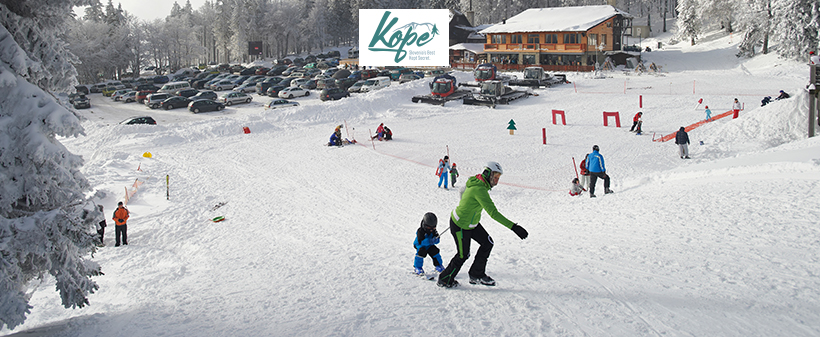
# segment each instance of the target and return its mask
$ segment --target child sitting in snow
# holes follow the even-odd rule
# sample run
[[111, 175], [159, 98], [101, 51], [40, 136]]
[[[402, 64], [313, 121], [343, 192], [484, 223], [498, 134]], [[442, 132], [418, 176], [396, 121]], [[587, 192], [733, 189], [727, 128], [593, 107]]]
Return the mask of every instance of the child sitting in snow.
[[429, 212], [424, 215], [420, 226], [417, 230], [415, 239], [413, 244], [417, 251], [414, 262], [414, 272], [419, 275], [424, 275], [423, 264], [424, 258], [429, 254], [433, 260], [433, 263], [437, 272], [443, 271], [442, 260], [439, 249], [435, 245], [441, 241], [436, 229], [437, 223], [437, 216], [433, 213]]
[[583, 191], [587, 191], [581, 185], [578, 178], [573, 178], [571, 188], [569, 194], [572, 196], [576, 196], [580, 195]]

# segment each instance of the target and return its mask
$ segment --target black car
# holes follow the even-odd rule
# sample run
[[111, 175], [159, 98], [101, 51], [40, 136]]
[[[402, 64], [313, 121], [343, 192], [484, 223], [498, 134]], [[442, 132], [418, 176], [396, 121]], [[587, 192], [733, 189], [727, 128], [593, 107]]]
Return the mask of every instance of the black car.
[[157, 123], [152, 117], [148, 116], [144, 116], [140, 117], [132, 117], [121, 122], [118, 124], [126, 125], [141, 124], [145, 124], [156, 125]]
[[191, 86], [195, 89], [202, 89], [209, 82], [215, 78], [219, 74], [211, 74], [203, 78], [192, 81]]
[[316, 80], [310, 80], [304, 83], [305, 84], [300, 85], [301, 88], [309, 90], [312, 90], [317, 88], [317, 85]]
[[246, 68], [240, 71], [239, 74], [240, 75], [255, 75], [256, 71], [261, 67], [254, 66], [252, 67]]
[[90, 101], [85, 95], [81, 94], [71, 99], [71, 103], [72, 103], [74, 108], [76, 109], [85, 108], [91, 108]]
[[77, 85], [76, 87], [75, 85], [75, 90], [80, 93], [82, 93], [86, 95], [90, 94], [90, 92], [88, 86], [82, 85]]
[[328, 88], [321, 91], [319, 97], [322, 101], [333, 100], [337, 100], [346, 97], [350, 97], [349, 93], [346, 89], [338, 88]]
[[289, 86], [276, 85], [272, 85], [274, 86], [269, 87], [267, 91], [266, 90], [266, 95], [272, 97], [279, 97], [278, 95], [279, 91], [280, 91], [288, 87]]
[[195, 95], [190, 97], [191, 100], [194, 101], [203, 99], [214, 100], [218, 98], [218, 94], [216, 92], [212, 91], [201, 91]]
[[191, 88], [186, 89], [178, 90], [175, 94], [178, 96], [187, 97], [191, 97], [199, 93], [199, 90]]
[[348, 77], [349, 78], [345, 78], [337, 79], [335, 81], [336, 86], [342, 88], [347, 89], [349, 88], [358, 81], [357, 79]]
[[276, 76], [281, 75], [283, 71], [287, 69], [288, 67], [284, 65], [277, 65], [270, 69], [266, 74], [268, 76]]
[[269, 87], [279, 83], [283, 79], [276, 77], [272, 77], [274, 78], [269, 78], [263, 81], [259, 82], [256, 83], [256, 90], [257, 94], [262, 95], [264, 95]]
[[201, 100], [193, 101], [189, 103], [188, 107], [190, 111], [196, 113], [210, 111], [221, 111], [226, 107], [223, 103], [211, 100], [205, 99]]
[[190, 98], [179, 96], [174, 96], [167, 99], [160, 103], [160, 107], [166, 110], [187, 106], [190, 102]]

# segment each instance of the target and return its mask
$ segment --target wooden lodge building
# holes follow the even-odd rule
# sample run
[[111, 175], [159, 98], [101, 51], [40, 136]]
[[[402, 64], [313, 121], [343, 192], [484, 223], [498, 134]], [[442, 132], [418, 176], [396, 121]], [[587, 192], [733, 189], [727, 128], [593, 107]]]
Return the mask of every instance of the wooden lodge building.
[[624, 31], [631, 26], [632, 16], [610, 5], [542, 8], [529, 9], [502, 22], [480, 31], [485, 37], [484, 51], [475, 62], [464, 60], [454, 60], [454, 66], [459, 67], [458, 63], [470, 63], [492, 62], [502, 69], [522, 69], [528, 66], [538, 65], [549, 71], [593, 71], [595, 63], [604, 62], [606, 52], [620, 51]]

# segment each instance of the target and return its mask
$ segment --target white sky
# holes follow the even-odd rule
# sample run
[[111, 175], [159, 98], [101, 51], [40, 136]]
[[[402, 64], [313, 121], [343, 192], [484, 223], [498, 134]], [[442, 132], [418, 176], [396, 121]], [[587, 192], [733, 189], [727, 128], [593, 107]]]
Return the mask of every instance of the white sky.
[[[164, 18], [169, 14], [175, 0], [115, 0], [113, 3], [115, 7], [119, 4], [121, 4], [123, 9], [133, 15], [142, 20], [149, 21], [156, 19]], [[205, 0], [190, 0], [192, 6], [195, 10], [201, 7], [205, 2]], [[81, 7], [75, 7], [75, 13], [81, 18], [84, 14], [84, 10], [85, 6]], [[176, 0], [176, 1], [180, 6], [184, 6], [187, 0]], [[107, 5], [108, 1], [106, 0], [102, 0], [103, 6]]]

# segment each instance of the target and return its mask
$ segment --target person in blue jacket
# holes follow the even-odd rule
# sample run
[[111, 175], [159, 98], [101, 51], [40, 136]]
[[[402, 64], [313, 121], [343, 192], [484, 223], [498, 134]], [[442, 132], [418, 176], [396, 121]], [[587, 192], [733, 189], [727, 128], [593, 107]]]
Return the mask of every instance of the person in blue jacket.
[[340, 132], [340, 130], [342, 126], [340, 125], [336, 127], [334, 132], [330, 137], [328, 145], [331, 146], [342, 146], [341, 130]]
[[588, 159], [586, 163], [586, 167], [590, 174], [590, 185], [589, 189], [591, 198], [595, 198], [595, 190], [597, 179], [603, 179], [604, 181], [605, 194], [614, 193], [610, 188], [610, 177], [606, 174], [606, 170], [603, 157], [599, 152], [599, 145], [593, 145], [593, 152], [588, 155]]
[[443, 271], [442, 258], [440, 254], [440, 250], [436, 246], [440, 241], [440, 236], [436, 229], [437, 223], [437, 216], [433, 213], [429, 212], [424, 215], [420, 226], [416, 232], [416, 237], [413, 243], [414, 247], [417, 251], [414, 262], [414, 272], [419, 275], [424, 275], [423, 264], [425, 257], [429, 255], [433, 259], [433, 263], [437, 272]]

